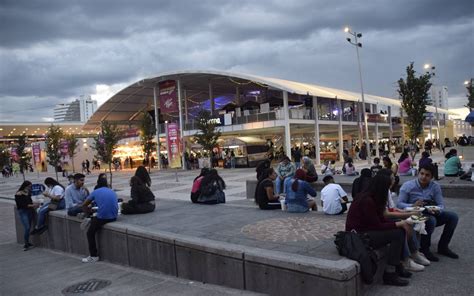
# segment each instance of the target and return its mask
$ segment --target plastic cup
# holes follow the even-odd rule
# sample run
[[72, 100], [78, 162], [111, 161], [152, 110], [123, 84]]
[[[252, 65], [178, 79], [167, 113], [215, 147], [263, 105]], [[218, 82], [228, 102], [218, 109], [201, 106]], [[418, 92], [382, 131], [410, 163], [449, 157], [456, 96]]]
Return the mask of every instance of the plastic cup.
[[285, 199], [281, 199], [280, 201], [281, 205], [281, 209], [282, 211], [286, 211], [286, 208]]

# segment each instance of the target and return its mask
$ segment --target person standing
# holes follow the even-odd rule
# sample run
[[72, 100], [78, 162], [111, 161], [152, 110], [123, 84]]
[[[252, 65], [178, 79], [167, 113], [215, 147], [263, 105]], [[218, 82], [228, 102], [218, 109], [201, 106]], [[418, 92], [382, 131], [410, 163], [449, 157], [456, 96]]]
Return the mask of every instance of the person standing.
[[450, 249], [449, 245], [457, 225], [459, 219], [457, 214], [453, 212], [445, 210], [444, 201], [440, 185], [433, 181], [434, 173], [435, 169], [433, 165], [429, 164], [420, 168], [420, 171], [417, 179], [411, 180], [404, 183], [400, 190], [398, 204], [398, 208], [403, 209], [407, 207], [418, 206], [422, 207], [435, 204], [437, 208], [430, 208], [426, 209], [426, 214], [430, 217], [425, 223], [425, 229], [428, 234], [421, 235], [420, 250], [429, 261], [439, 261], [439, 258], [430, 251], [431, 237], [436, 227], [445, 225], [440, 239], [438, 243], [438, 253], [445, 256], [455, 259], [460, 257]]
[[302, 156], [300, 148], [298, 146], [294, 148], [293, 156], [295, 165], [295, 169], [299, 169], [300, 168], [301, 160]]
[[92, 173], [90, 171], [90, 163], [88, 159], [86, 159], [86, 168], [87, 174], [88, 174]]
[[234, 169], [235, 169], [236, 163], [236, 159], [235, 154], [233, 150], [231, 150], [230, 154], [231, 168]]
[[96, 244], [96, 232], [101, 229], [103, 225], [114, 221], [117, 219], [118, 211], [118, 201], [116, 193], [114, 191], [107, 187], [107, 180], [102, 178], [98, 180], [98, 189], [94, 190], [87, 198], [83, 204], [83, 211], [86, 213], [91, 213], [89, 206], [94, 201], [97, 207], [97, 217], [87, 218], [85, 219], [90, 219], [90, 225], [87, 231], [87, 237], [89, 249], [89, 256], [82, 259], [82, 263], [91, 263], [99, 261], [98, 251]]
[[31, 225], [33, 218], [35, 209], [38, 208], [38, 204], [34, 204], [31, 198], [31, 194], [32, 184], [30, 181], [24, 181], [18, 190], [15, 195], [15, 201], [19, 217], [24, 229], [24, 243], [23, 250], [26, 251], [33, 246], [29, 241], [30, 231]]
[[73, 184], [66, 187], [65, 194], [65, 201], [67, 213], [70, 216], [75, 216], [82, 212], [82, 205], [86, 198], [89, 194], [89, 191], [84, 187], [85, 175], [80, 173], [76, 173], [73, 178], [74, 178]]

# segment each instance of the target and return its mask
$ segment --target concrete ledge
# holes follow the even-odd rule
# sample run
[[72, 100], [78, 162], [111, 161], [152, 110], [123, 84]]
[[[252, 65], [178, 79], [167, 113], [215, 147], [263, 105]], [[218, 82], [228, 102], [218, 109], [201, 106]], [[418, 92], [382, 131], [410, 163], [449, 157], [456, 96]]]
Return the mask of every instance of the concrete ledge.
[[[334, 261], [299, 255], [262, 249], [159, 231], [151, 231], [145, 227], [137, 227], [118, 221], [104, 225], [98, 236], [99, 253], [102, 260], [147, 270], [157, 271], [183, 278], [240, 289], [245, 289], [275, 295], [313, 295], [317, 293], [323, 295], [361, 295], [363, 288], [359, 273], [359, 266], [356, 262], [342, 258]], [[35, 238], [38, 246], [84, 255], [88, 254], [86, 233], [80, 230], [80, 219], [66, 215], [65, 211], [56, 211], [49, 214], [49, 232]], [[22, 240], [23, 229], [16, 213], [17, 240]]]
[[177, 272], [178, 276], [207, 283], [217, 284], [239, 289], [245, 289], [244, 276], [244, 267], [243, 254], [242, 250], [235, 245], [191, 237], [186, 239], [181, 238], [175, 239], [175, 245]]

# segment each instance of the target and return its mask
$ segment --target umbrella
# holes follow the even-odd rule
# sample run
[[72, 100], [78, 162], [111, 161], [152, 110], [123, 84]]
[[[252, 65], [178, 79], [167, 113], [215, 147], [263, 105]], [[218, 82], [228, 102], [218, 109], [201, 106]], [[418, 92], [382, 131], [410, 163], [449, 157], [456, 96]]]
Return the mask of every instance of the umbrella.
[[465, 119], [465, 121], [470, 123], [474, 123], [474, 111], [471, 111]]

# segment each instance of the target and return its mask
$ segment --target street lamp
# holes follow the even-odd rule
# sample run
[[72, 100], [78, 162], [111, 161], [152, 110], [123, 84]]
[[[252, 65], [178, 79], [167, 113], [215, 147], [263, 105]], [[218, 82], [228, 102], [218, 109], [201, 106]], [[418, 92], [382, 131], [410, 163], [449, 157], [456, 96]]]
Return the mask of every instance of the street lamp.
[[359, 47], [362, 47], [362, 44], [358, 42], [358, 39], [362, 37], [362, 33], [352, 32], [349, 27], [345, 27], [344, 32], [349, 34], [353, 36], [354, 38], [354, 42], [351, 41], [353, 40], [349, 37], [345, 39], [351, 44], [355, 46], [356, 50], [358, 64], [359, 74], [360, 79], [361, 93], [363, 108], [362, 110], [363, 114], [365, 129], [366, 152], [368, 163], [371, 164], [371, 158], [369, 138], [368, 124], [367, 121], [366, 108], [364, 94], [362, 75], [361, 70], [361, 66], [359, 52]]

